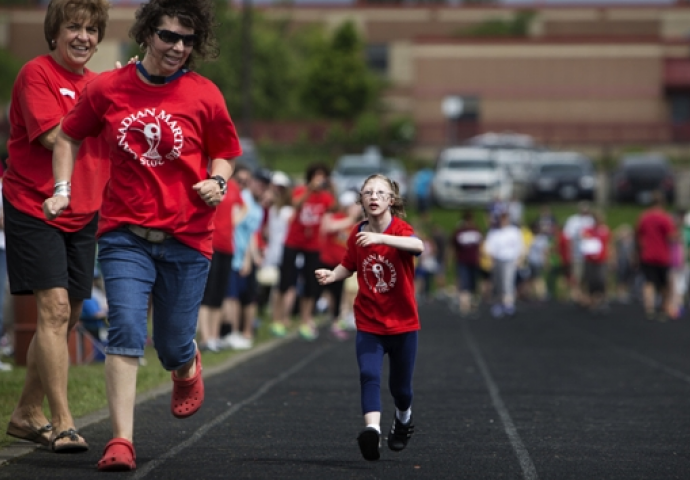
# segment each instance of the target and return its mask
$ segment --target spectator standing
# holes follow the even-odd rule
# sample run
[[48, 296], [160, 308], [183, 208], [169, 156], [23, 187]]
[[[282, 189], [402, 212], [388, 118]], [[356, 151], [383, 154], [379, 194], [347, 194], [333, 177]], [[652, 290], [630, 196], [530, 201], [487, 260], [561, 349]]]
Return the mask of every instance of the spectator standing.
[[419, 170], [414, 176], [412, 182], [412, 187], [414, 192], [417, 212], [424, 223], [428, 222], [429, 218], [429, 213], [432, 202], [432, 183], [434, 176], [434, 171], [430, 168], [426, 167]]
[[571, 300], [577, 303], [581, 302], [582, 284], [582, 279], [584, 264], [584, 260], [580, 244], [583, 230], [593, 225], [594, 221], [591, 214], [591, 208], [588, 202], [583, 201], [578, 204], [578, 211], [567, 219], [563, 228], [563, 232], [568, 241], [571, 250], [570, 255], [570, 273], [569, 271]]
[[493, 317], [511, 316], [515, 315], [515, 298], [516, 276], [518, 264], [524, 253], [523, 233], [521, 229], [510, 223], [510, 218], [507, 212], [503, 212], [499, 218], [499, 226], [489, 231], [487, 235], [485, 247], [487, 254], [492, 258], [492, 280], [497, 298], [496, 302], [492, 307], [492, 313]]
[[594, 224], [582, 230], [580, 246], [584, 260], [583, 280], [584, 288], [584, 294], [581, 300], [583, 305], [593, 311], [601, 311], [605, 307], [607, 275], [607, 266], [610, 257], [611, 241], [611, 233], [609, 228], [605, 223], [601, 212], [595, 211], [592, 216]]
[[[237, 182], [231, 179], [227, 184], [227, 190], [221, 202], [216, 209], [214, 221], [215, 228], [213, 234], [213, 254], [199, 313], [198, 325], [199, 335], [199, 347], [203, 350], [218, 352], [222, 345], [221, 340], [222, 308], [223, 302], [230, 278], [234, 248], [233, 236], [236, 225], [243, 219], [247, 209], [241, 196], [241, 192]], [[247, 169], [239, 164], [235, 174], [237, 176], [237, 170]]]
[[[670, 256], [671, 260], [669, 273], [670, 277], [670, 289], [669, 309], [668, 314], [671, 319], [676, 320], [682, 316], [687, 290], [687, 280], [688, 273], [686, 261], [686, 249], [684, 240], [682, 235], [677, 235], [671, 239], [670, 246]], [[679, 233], [683, 228], [684, 212], [679, 212], [673, 216], [676, 228]]]
[[545, 278], [548, 273], [550, 246], [550, 240], [541, 223], [535, 222], [533, 226], [533, 238], [528, 248], [527, 257], [527, 264], [529, 272], [530, 297], [540, 301], [546, 300], [548, 295]]
[[[11, 416], [7, 430], [9, 435], [51, 447], [54, 451], [75, 452], [87, 450], [89, 445], [77, 431], [68, 404], [67, 394], [69, 361], [67, 339], [68, 333], [79, 321], [83, 300], [90, 297], [95, 259], [95, 237], [102, 191], [108, 177], [107, 155], [104, 143], [95, 139], [84, 141], [72, 179], [76, 187], [70, 205], [61, 217], [46, 220], [42, 206], [44, 199], [55, 194], [66, 200], [71, 193], [69, 183], [54, 183], [51, 159], [61, 121], [81, 97], [85, 86], [98, 75], [85, 68], [104, 36], [108, 17], [108, 3], [103, 0], [64, 1], [54, 0], [49, 3], [44, 20], [44, 35], [50, 51], [24, 64], [14, 83], [10, 109], [11, 132], [8, 144], [9, 160], [3, 183], [3, 204], [10, 290], [13, 295], [34, 294], [38, 315], [36, 332], [27, 351], [27, 370], [22, 394]], [[42, 408], [46, 396], [52, 419], [47, 421]]]
[[389, 386], [396, 408], [392, 426], [388, 433], [388, 447], [395, 452], [405, 448], [414, 431], [411, 407], [413, 398], [412, 379], [417, 352], [419, 321], [414, 291], [414, 255], [423, 253], [423, 242], [414, 235], [412, 227], [401, 219], [405, 214], [397, 183], [381, 175], [372, 175], [364, 182], [359, 196], [367, 219], [353, 229], [347, 244], [347, 252], [341, 263], [333, 270], [319, 269], [314, 272], [320, 284], [326, 285], [349, 277], [354, 271], [358, 272], [359, 291], [355, 303], [357, 327], [356, 351], [360, 371], [361, 407], [366, 427], [358, 436], [360, 451], [366, 460], [372, 461], [380, 459], [381, 375], [384, 354], [389, 354]]
[[215, 55], [213, 0], [151, 0], [138, 8], [129, 34], [145, 52], [142, 61], [97, 76], [84, 91], [76, 107], [63, 119], [52, 156], [57, 193], [45, 201], [44, 212], [49, 219], [55, 218], [71, 204], [68, 187], [81, 140], [101, 134], [110, 147], [111, 175], [104, 194], [99, 224], [98, 259], [102, 271], [109, 308], [109, 324], [106, 366], [106, 385], [113, 435], [96, 467], [101, 471], [136, 469], [133, 439], [138, 358], [143, 356], [147, 337], [147, 316], [149, 295], [153, 304], [153, 344], [163, 367], [170, 372], [173, 385], [170, 412], [176, 418], [186, 418], [197, 412], [204, 400], [201, 354], [195, 343], [198, 313], [212, 256], [212, 235], [215, 207], [220, 203], [236, 157], [241, 154], [241, 146], [221, 92], [212, 82], [190, 70], [195, 62]]
[[231, 333], [223, 339], [225, 344], [234, 349], [244, 350], [253, 347], [253, 322], [256, 312], [257, 291], [256, 272], [256, 266], [258, 257], [257, 236], [261, 231], [264, 215], [262, 200], [271, 182], [271, 173], [264, 169], [259, 169], [252, 174], [247, 187], [240, 193], [247, 210], [241, 221], [236, 224], [234, 231], [233, 238], [235, 249], [231, 266], [230, 279], [228, 283], [228, 294], [225, 300], [227, 304], [225, 308], [232, 327]]
[[636, 251], [634, 229], [628, 224], [621, 224], [614, 232], [614, 251], [616, 262], [616, 297], [619, 302], [624, 303], [629, 303], [636, 271]]
[[[641, 271], [644, 277], [643, 296], [643, 303], [646, 316], [650, 320], [665, 321], [669, 306], [669, 271], [671, 263], [670, 243], [676, 237], [676, 229], [672, 218], [663, 208], [663, 193], [655, 191], [651, 206], [641, 214], [636, 227], [636, 236], [640, 266]], [[657, 296], [660, 296], [661, 310], [656, 309]]]
[[303, 291], [299, 300], [300, 323], [299, 334], [305, 340], [317, 339], [318, 333], [313, 321], [313, 313], [316, 299], [319, 295], [319, 284], [311, 273], [319, 268], [320, 229], [324, 214], [335, 207], [336, 203], [329, 180], [330, 170], [323, 164], [313, 164], [306, 170], [306, 184], [294, 188], [292, 202], [295, 212], [287, 233], [280, 271], [279, 294], [274, 320], [287, 325], [290, 311], [296, 299], [296, 290], [299, 274], [297, 262], [299, 255], [303, 258], [303, 271], [310, 273], [303, 276]]
[[468, 315], [474, 311], [478, 302], [476, 301], [477, 285], [480, 274], [480, 248], [482, 244], [483, 235], [474, 222], [474, 217], [472, 211], [468, 210], [462, 213], [461, 222], [452, 234], [450, 239], [455, 253], [456, 274], [459, 310], [461, 315]]

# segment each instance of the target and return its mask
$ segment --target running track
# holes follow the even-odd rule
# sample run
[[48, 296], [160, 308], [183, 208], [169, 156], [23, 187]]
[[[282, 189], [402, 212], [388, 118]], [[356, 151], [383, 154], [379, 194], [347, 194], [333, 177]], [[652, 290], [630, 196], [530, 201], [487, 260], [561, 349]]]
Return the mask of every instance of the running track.
[[[494, 319], [484, 315], [470, 319], [459, 319], [445, 304], [438, 302], [419, 306], [422, 320], [413, 409], [417, 431], [405, 452], [393, 453], [384, 446], [379, 462], [367, 462], [361, 458], [355, 439], [361, 426], [358, 379], [353, 341], [337, 342], [324, 336], [312, 344], [293, 339], [270, 344], [235, 359], [231, 368], [206, 373], [206, 404], [196, 416], [178, 421], [169, 414], [169, 393], [142, 400], [136, 408], [137, 469], [134, 473], [99, 474], [94, 467], [110, 434], [109, 421], [101, 414], [80, 421], [81, 431], [93, 446], [87, 454], [57, 455], [39, 447], [0, 466], [0, 479], [88, 479], [109, 476], [131, 479], [205, 479], [210, 478], [351, 479], [690, 479], [690, 320], [655, 324], [644, 320], [639, 306], [615, 307], [605, 316], [590, 316], [569, 305], [525, 306], [515, 319]], [[384, 389], [383, 430], [387, 430], [392, 419], [393, 403]], [[8, 458], [22, 450], [14, 447], [0, 453]]]

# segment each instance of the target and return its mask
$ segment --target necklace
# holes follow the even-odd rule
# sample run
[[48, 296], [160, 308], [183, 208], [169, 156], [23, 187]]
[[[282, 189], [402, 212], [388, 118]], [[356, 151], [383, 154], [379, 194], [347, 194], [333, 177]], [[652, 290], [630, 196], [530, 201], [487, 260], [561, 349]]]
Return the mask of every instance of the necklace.
[[188, 72], [189, 70], [185, 68], [179, 70], [173, 74], [169, 76], [152, 75], [146, 70], [141, 61], [137, 61], [136, 64], [137, 69], [141, 74], [146, 79], [153, 84], [159, 85], [163, 85], [171, 82]]

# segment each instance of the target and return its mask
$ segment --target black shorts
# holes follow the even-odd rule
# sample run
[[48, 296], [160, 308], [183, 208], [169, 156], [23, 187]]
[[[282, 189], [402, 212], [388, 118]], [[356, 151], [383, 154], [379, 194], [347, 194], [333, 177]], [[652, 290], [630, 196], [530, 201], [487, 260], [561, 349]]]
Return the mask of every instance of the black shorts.
[[585, 262], [583, 269], [583, 281], [585, 289], [591, 294], [601, 294], [605, 293], [606, 281], [606, 268], [605, 264], [589, 262]]
[[204, 293], [201, 304], [213, 308], [221, 308], [225, 295], [230, 276], [231, 267], [233, 255], [220, 252], [214, 251], [212, 257], [211, 263]]
[[666, 288], [668, 284], [669, 267], [665, 266], [645, 263], [641, 263], [640, 267], [643, 275], [646, 282], [653, 284], [656, 289], [659, 290]]
[[80, 300], [91, 298], [96, 254], [96, 234], [98, 222], [98, 214], [80, 230], [73, 232], [65, 232], [48, 224], [42, 220], [19, 211], [3, 197], [3, 206], [5, 221], [6, 247], [8, 274], [11, 293], [15, 295], [33, 294], [35, 290], [45, 290], [55, 288], [65, 288], [70, 298]]
[[[321, 290], [314, 272], [321, 266], [320, 259], [320, 252], [316, 251], [315, 252], [298, 250], [285, 246], [280, 271], [280, 276], [279, 291], [284, 294], [289, 288], [296, 287], [300, 269], [303, 275], [303, 291], [299, 297], [312, 298], [317, 298]], [[296, 261], [298, 254], [302, 254], [304, 259], [303, 265], [301, 269], [296, 265]]]

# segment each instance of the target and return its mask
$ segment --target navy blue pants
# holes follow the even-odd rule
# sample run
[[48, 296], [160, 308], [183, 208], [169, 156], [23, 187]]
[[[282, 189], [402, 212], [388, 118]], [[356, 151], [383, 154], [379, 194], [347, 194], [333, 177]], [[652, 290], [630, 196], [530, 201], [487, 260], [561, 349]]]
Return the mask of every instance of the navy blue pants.
[[413, 397], [412, 380], [417, 350], [418, 338], [418, 331], [394, 335], [379, 335], [358, 331], [356, 338], [356, 353], [360, 371], [361, 401], [362, 414], [373, 412], [381, 412], [381, 399], [380, 395], [383, 358], [386, 353], [389, 357], [389, 389], [397, 409], [404, 411], [411, 407]]

